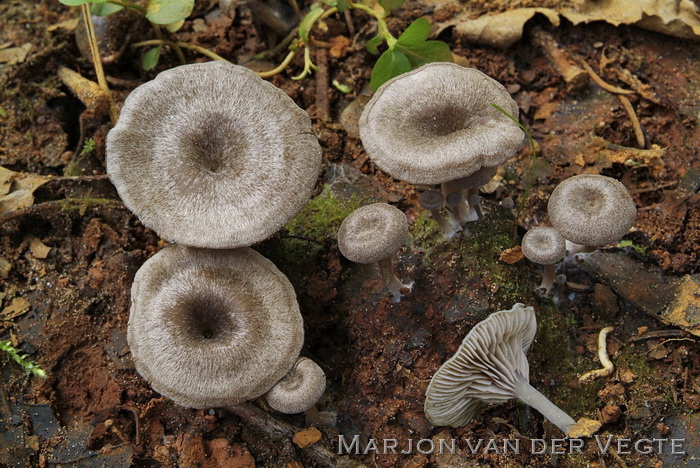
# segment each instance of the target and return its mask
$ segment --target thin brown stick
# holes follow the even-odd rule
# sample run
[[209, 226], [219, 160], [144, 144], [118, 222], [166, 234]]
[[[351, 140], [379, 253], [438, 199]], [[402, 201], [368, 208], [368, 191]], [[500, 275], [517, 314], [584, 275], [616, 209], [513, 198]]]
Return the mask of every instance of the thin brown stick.
[[634, 91], [621, 88], [610, 84], [604, 81], [584, 60], [579, 61], [583, 67], [589, 75], [594, 82], [607, 91], [616, 94], [626, 94], [624, 95], [634, 94]]
[[105, 76], [99, 51], [95, 32], [90, 10], [90, 3], [81, 5], [81, 10], [88, 37], [88, 42], [90, 47], [91, 55], [99, 87], [104, 90], [109, 98], [109, 114], [112, 125], [116, 125], [118, 113], [113, 101]]
[[645, 137], [638, 118], [632, 105], [628, 98], [626, 96], [618, 94], [617, 96], [622, 104], [630, 119], [633, 127], [638, 147], [641, 149], [645, 148]]
[[328, 92], [329, 90], [329, 82], [327, 50], [324, 48], [317, 48], [316, 53], [317, 67], [315, 80], [316, 82], [316, 117], [322, 121], [328, 120], [330, 113]]

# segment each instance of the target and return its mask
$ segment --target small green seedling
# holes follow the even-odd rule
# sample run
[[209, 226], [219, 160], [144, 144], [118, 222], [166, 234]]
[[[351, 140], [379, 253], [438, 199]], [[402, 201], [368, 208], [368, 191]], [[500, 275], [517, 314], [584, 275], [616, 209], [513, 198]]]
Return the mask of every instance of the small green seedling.
[[94, 139], [92, 138], [88, 138], [84, 143], [81, 151], [80, 153], [82, 157], [91, 153], [96, 150], [96, 145]]
[[619, 242], [618, 241], [617, 247], [620, 248], [630, 247], [631, 248], [637, 253], [640, 255], [645, 256], [646, 254], [646, 247], [635, 244], [633, 241], [629, 240], [623, 240]]
[[16, 362], [25, 369], [26, 372], [40, 378], [46, 378], [47, 376], [46, 372], [35, 362], [29, 358], [27, 354], [21, 355], [19, 350], [12, 346], [11, 342], [9, 341], [0, 340], [0, 350], [3, 351]]

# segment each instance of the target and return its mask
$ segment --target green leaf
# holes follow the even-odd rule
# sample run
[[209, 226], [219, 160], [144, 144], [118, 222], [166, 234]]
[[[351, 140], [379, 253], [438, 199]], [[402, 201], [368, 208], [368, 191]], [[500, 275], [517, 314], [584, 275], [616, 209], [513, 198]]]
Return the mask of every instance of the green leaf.
[[377, 61], [372, 71], [371, 75], [370, 86], [374, 92], [383, 84], [392, 78], [411, 70], [411, 65], [408, 58], [404, 54], [397, 50], [389, 49], [383, 53]]
[[306, 16], [302, 20], [299, 25], [299, 35], [305, 43], [309, 43], [309, 35], [312, 28], [317, 19], [323, 14], [325, 10], [318, 6], [314, 6]]
[[434, 62], [453, 62], [452, 54], [448, 45], [441, 41], [427, 41], [417, 44], [402, 44], [397, 42], [396, 49], [400, 51], [406, 56], [410, 63], [412, 69], [417, 68], [427, 63]]
[[376, 54], [375, 55], [379, 53], [378, 48], [378, 46], [382, 43], [384, 39], [382, 35], [379, 33], [371, 39], [367, 41], [366, 45], [366, 49], [372, 54]]
[[165, 28], [169, 31], [173, 33], [178, 31], [184, 25], [185, 21], [185, 19], [184, 19], [179, 20], [179, 21], [165, 25]]
[[385, 16], [387, 16], [392, 10], [401, 6], [404, 2], [404, 0], [379, 0], [379, 3], [385, 11]]
[[94, 3], [91, 10], [92, 14], [98, 16], [107, 16], [122, 10], [124, 8], [123, 6], [107, 2], [103, 3]]
[[194, 0], [149, 0], [146, 15], [147, 19], [153, 23], [165, 25], [187, 18], [191, 13], [194, 6]]
[[337, 0], [336, 5], [338, 12], [342, 13], [350, 8], [351, 2], [350, 0]]
[[163, 46], [157, 46], [147, 51], [144, 55], [142, 61], [142, 66], [145, 71], [149, 71], [156, 67], [158, 63], [162, 47]]
[[418, 18], [400, 35], [397, 41], [399, 44], [406, 45], [416, 45], [426, 41], [430, 32], [430, 22], [425, 18]]

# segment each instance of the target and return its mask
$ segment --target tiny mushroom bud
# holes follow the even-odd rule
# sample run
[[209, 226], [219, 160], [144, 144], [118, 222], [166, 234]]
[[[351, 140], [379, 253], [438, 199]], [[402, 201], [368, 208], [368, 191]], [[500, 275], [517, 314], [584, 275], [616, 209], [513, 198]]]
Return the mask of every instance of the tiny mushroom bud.
[[551, 194], [548, 204], [548, 211], [551, 223], [566, 240], [574, 244], [568, 253], [572, 254], [583, 251], [591, 251], [598, 247], [617, 241], [627, 233], [636, 218], [636, 206], [625, 186], [615, 179], [606, 176], [585, 174], [572, 177], [561, 182]]
[[529, 230], [524, 236], [521, 243], [522, 253], [531, 261], [544, 266], [542, 281], [539, 289], [543, 289], [545, 294], [549, 293], [554, 283], [555, 277], [555, 264], [564, 258], [566, 254], [566, 245], [565, 240], [556, 229], [549, 227], [536, 227]]
[[437, 62], [428, 64], [389, 80], [379, 88], [366, 107], [360, 119], [360, 135], [364, 147], [377, 166], [394, 177], [415, 184], [437, 184], [469, 176], [484, 166], [495, 167], [512, 157], [522, 142], [524, 135], [521, 128], [491, 105], [496, 104], [516, 117], [519, 108], [502, 85], [482, 72], [450, 63]]
[[566, 434], [575, 425], [575, 421], [529, 384], [529, 366], [525, 354], [533, 340], [537, 329], [534, 308], [515, 303], [511, 310], [496, 312], [472, 328], [463, 341], [456, 354], [443, 364], [433, 377], [426, 391], [425, 412], [428, 419], [433, 425], [458, 427], [467, 423], [487, 404], [501, 404], [515, 398], [533, 407]]
[[218, 61], [180, 66], [163, 72], [153, 80], [138, 87], [127, 98], [116, 125], [108, 134], [106, 145], [106, 170], [125, 205], [137, 215], [144, 224], [169, 241], [196, 247], [229, 248], [248, 246], [265, 239], [276, 232], [305, 206], [315, 185], [321, 164], [321, 148], [312, 130], [309, 116], [280, 89], [243, 67]]
[[171, 244], [144, 263], [135, 276], [131, 297], [132, 302], [127, 332], [127, 337], [136, 370], [158, 392], [183, 406], [199, 409], [233, 405], [262, 396], [288, 373], [296, 361], [303, 344], [303, 323], [293, 286], [274, 264], [250, 248], [227, 250], [197, 249]]
[[450, 239], [454, 237], [462, 228], [455, 218], [450, 214], [449, 219], [442, 215], [440, 210], [445, 204], [445, 196], [440, 192], [436, 190], [428, 190], [419, 196], [419, 203], [421, 207], [431, 212], [432, 216], [438, 224], [440, 228], [447, 238]]
[[386, 203], [375, 203], [357, 209], [345, 218], [338, 231], [338, 246], [342, 254], [351, 261], [362, 264], [378, 263], [384, 282], [391, 293], [395, 302], [399, 302], [402, 295], [402, 289], [411, 289], [413, 283], [403, 284], [396, 276], [393, 271], [393, 257], [400, 248], [408, 234], [408, 222], [404, 212]]
[[308, 358], [300, 357], [288, 374], [272, 387], [265, 397], [269, 405], [274, 409], [286, 414], [292, 414], [304, 412], [314, 406], [325, 390], [326, 380], [323, 370], [314, 362]]

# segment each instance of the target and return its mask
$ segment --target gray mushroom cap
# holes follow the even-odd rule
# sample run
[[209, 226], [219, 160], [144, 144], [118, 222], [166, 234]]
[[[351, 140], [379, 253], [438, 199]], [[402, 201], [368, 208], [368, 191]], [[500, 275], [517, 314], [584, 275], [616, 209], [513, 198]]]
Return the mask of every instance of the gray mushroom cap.
[[498, 170], [498, 166], [490, 167], [486, 166], [481, 168], [469, 176], [458, 179], [452, 182], [456, 187], [463, 190], [477, 188], [487, 184], [496, 174]]
[[342, 254], [351, 261], [362, 264], [373, 263], [393, 256], [400, 248], [408, 234], [408, 222], [404, 212], [386, 203], [375, 203], [358, 208], [344, 219], [338, 231], [338, 245]]
[[551, 265], [560, 261], [566, 254], [566, 241], [556, 229], [549, 227], [536, 227], [529, 230], [524, 236], [521, 243], [522, 252], [528, 259], [535, 263], [543, 265]]
[[419, 203], [422, 208], [431, 211], [435, 211], [441, 209], [445, 204], [445, 197], [440, 191], [434, 190], [428, 190], [420, 195], [419, 199]]
[[360, 119], [360, 136], [365, 149], [377, 166], [394, 177], [415, 184], [436, 184], [471, 175], [483, 166], [497, 166], [515, 154], [525, 135], [517, 125], [490, 104], [496, 104], [514, 116], [518, 116], [518, 107], [502, 85], [478, 70], [466, 68], [450, 63], [431, 63], [387, 81], [380, 87], [365, 108]]
[[536, 334], [536, 321], [534, 309], [520, 304], [515, 304], [512, 309], [493, 313], [486, 319], [474, 326], [464, 339], [456, 354], [443, 364], [433, 377], [426, 392], [425, 413], [432, 425], [458, 427], [467, 423], [486, 405], [504, 403], [515, 397], [516, 387], [520, 380], [529, 381], [529, 366], [525, 355]]
[[285, 377], [272, 387], [265, 397], [269, 405], [274, 409], [286, 414], [294, 414], [303, 412], [315, 405], [324, 392], [326, 385], [325, 373], [315, 362], [308, 358], [300, 357]]
[[585, 174], [572, 177], [561, 182], [554, 190], [548, 202], [548, 212], [551, 223], [567, 240], [586, 246], [602, 246], [618, 240], [628, 232], [636, 217], [636, 206], [625, 186], [617, 180], [606, 176]]
[[204, 408], [235, 405], [262, 395], [287, 374], [294, 364], [303, 344], [303, 324], [294, 290], [287, 278], [268, 260], [250, 248], [227, 250], [196, 249], [171, 244], [146, 262], [137, 273], [132, 288], [130, 313], [127, 336], [136, 370], [158, 392], [185, 407]]
[[181, 66], [161, 73], [153, 80], [138, 87], [127, 98], [116, 125], [108, 134], [106, 148], [107, 171], [125, 205], [137, 215], [143, 223], [168, 240], [190, 246], [216, 248], [231, 248], [250, 245], [268, 238], [301, 210], [309, 200], [320, 169], [322, 151], [312, 131], [309, 116], [281, 90], [246, 68], [218, 61]]

